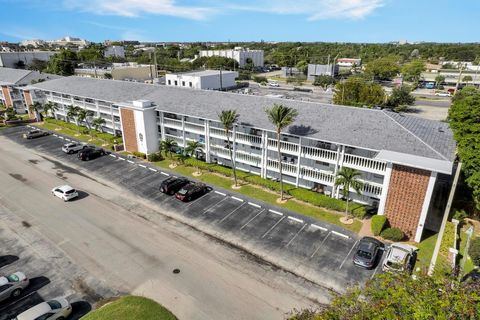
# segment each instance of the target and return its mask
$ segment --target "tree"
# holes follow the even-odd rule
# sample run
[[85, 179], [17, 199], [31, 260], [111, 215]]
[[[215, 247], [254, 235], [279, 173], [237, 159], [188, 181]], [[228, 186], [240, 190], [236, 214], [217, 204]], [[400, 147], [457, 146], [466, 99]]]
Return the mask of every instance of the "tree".
[[76, 68], [78, 60], [76, 53], [68, 49], [61, 49], [59, 53], [57, 53], [50, 57], [47, 68], [47, 72], [59, 75], [65, 76], [74, 75], [74, 69]]
[[248, 70], [253, 70], [254, 68], [254, 64], [252, 58], [246, 58], [244, 67], [242, 68]]
[[[342, 186], [343, 197], [346, 198], [346, 207], [345, 212], [348, 216], [349, 212], [348, 211], [350, 188], [353, 188], [356, 193], [360, 195], [364, 185], [358, 178], [358, 177], [362, 176], [360, 172], [354, 169], [346, 167], [342, 167], [335, 177], [335, 186]], [[351, 219], [351, 217], [348, 218]]]
[[373, 279], [367, 282], [364, 288], [357, 287], [349, 289], [345, 294], [337, 295], [330, 304], [318, 312], [306, 310], [293, 314], [290, 320], [346, 320], [385, 319], [477, 319], [480, 312], [480, 282], [459, 283], [451, 277], [432, 277], [425, 275], [417, 275], [415, 279], [407, 273], [382, 273], [376, 275]]
[[[196, 158], [196, 153], [199, 151], [203, 151], [202, 146], [202, 144], [198, 141], [189, 141], [185, 150], [187, 155], [191, 157], [195, 156]], [[199, 166], [196, 166], [196, 169], [199, 174], [201, 171]]]
[[71, 105], [70, 104], [67, 108], [67, 115], [66, 113], [67, 119], [72, 118], [73, 118], [77, 126], [78, 126], [78, 114], [79, 108], [75, 106]]
[[468, 83], [469, 82], [473, 80], [473, 78], [469, 75], [465, 75], [463, 78], [463, 83], [464, 81], [467, 85]]
[[49, 62], [37, 59], [32, 59], [31, 63], [29, 65], [29, 70], [34, 70], [42, 72], [46, 70]]
[[166, 156], [168, 156], [171, 160], [172, 156], [172, 149], [176, 147], [178, 145], [176, 141], [170, 138], [166, 138], [166, 139], [161, 141], [160, 146], [160, 150], [162, 150], [164, 151]]
[[308, 70], [308, 62], [305, 60], [301, 60], [296, 64], [296, 68], [303, 74], [306, 75]]
[[281, 134], [282, 130], [286, 128], [293, 123], [298, 115], [298, 111], [296, 109], [279, 104], [275, 104], [270, 108], [266, 108], [266, 113], [270, 122], [276, 127], [277, 144], [278, 166], [279, 170], [280, 190], [281, 201], [285, 200], [284, 199], [283, 184], [282, 160], [281, 149]]
[[79, 109], [77, 112], [77, 117], [79, 122], [85, 122], [87, 126], [88, 129], [91, 129], [90, 125], [89, 118], [94, 116], [94, 112], [90, 110], [83, 109]]
[[365, 73], [371, 76], [375, 80], [388, 80], [395, 76], [400, 72], [400, 68], [397, 62], [398, 58], [394, 56], [387, 56], [385, 57], [379, 58], [370, 62], [366, 64], [365, 69]]
[[106, 121], [101, 117], [97, 117], [92, 120], [92, 125], [96, 131], [99, 131], [103, 133], [103, 126], [105, 125]]
[[233, 148], [230, 142], [230, 132], [237, 121], [240, 115], [234, 110], [223, 110], [217, 115], [224, 129], [227, 140], [227, 146], [232, 166], [234, 179], [234, 186], [237, 187], [236, 165], [232, 150]]
[[104, 76], [105, 79], [112, 79], [113, 78], [111, 73], [105, 73]]
[[318, 75], [320, 76], [315, 76], [315, 79], [313, 83], [314, 86], [320, 86], [324, 89], [326, 90], [328, 86], [333, 85], [337, 82], [336, 81], [334, 77], [327, 75]]
[[415, 97], [411, 93], [411, 87], [404, 85], [393, 89], [392, 92], [387, 101], [386, 106], [395, 110], [396, 111], [403, 111], [409, 106], [413, 105], [415, 102]]
[[59, 110], [58, 106], [56, 103], [50, 102], [48, 102], [44, 104], [43, 109], [44, 112], [46, 117], [50, 116], [49, 115], [49, 114], [54, 116], [52, 117], [55, 117], [55, 112]]
[[35, 116], [35, 120], [38, 121], [42, 121], [42, 116], [41, 112], [42, 110], [42, 106], [40, 102], [36, 101], [28, 107], [28, 109], [29, 113]]
[[401, 69], [404, 80], [409, 81], [416, 83], [419, 81], [422, 72], [425, 71], [425, 62], [421, 60], [413, 60], [413, 61], [404, 65], [403, 65], [402, 69]]
[[445, 80], [445, 76], [440, 74], [435, 77], [435, 84], [436, 88], [440, 88], [439, 87]]
[[354, 76], [356, 77], [351, 77], [342, 82], [338, 82], [335, 88], [333, 99], [333, 103], [340, 105], [347, 105], [360, 107], [365, 106], [373, 107], [371, 106], [383, 105], [385, 98], [385, 92], [381, 85], [366, 81], [363, 77]]

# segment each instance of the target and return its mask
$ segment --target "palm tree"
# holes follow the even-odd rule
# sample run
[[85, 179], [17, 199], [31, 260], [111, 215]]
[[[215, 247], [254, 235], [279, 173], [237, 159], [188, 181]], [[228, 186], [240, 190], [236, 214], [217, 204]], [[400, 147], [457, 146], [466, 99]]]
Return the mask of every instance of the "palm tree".
[[41, 109], [42, 111], [42, 106], [40, 102], [37, 101], [28, 107], [28, 109], [29, 113], [35, 115], [35, 119], [36, 121], [40, 121], [42, 120]]
[[468, 75], [465, 75], [463, 78], [463, 83], [464, 81], [467, 85], [468, 83], [469, 82], [473, 80], [472, 76]]
[[92, 129], [90, 127], [90, 124], [88, 118], [92, 117], [94, 114], [94, 112], [90, 110], [83, 109], [79, 109], [77, 115], [78, 120], [80, 123], [85, 121], [86, 124], [88, 129]]
[[43, 111], [45, 112], [45, 115], [47, 118], [49, 114], [53, 115], [54, 118], [55, 116], [55, 112], [59, 110], [58, 106], [56, 103], [50, 102], [46, 102], [43, 107]]
[[97, 117], [93, 119], [92, 124], [95, 130], [103, 133], [103, 126], [104, 126], [106, 122], [105, 119], [104, 119], [100, 117]]
[[78, 114], [79, 108], [75, 106], [71, 105], [69, 105], [67, 111], [67, 118], [73, 118], [77, 126], [78, 126]]
[[160, 150], [164, 150], [166, 156], [168, 156], [171, 160], [172, 156], [172, 149], [178, 145], [176, 141], [170, 138], [168, 138], [166, 139], [161, 141], [160, 146]]
[[[202, 144], [198, 141], [190, 141], [187, 145], [186, 149], [185, 150], [187, 155], [191, 157], [193, 157], [195, 154], [196, 156], [197, 151], [202, 151]], [[201, 172], [201, 171], [199, 166], [196, 166], [197, 173], [200, 174]]]
[[279, 104], [274, 104], [272, 108], [267, 108], [265, 111], [267, 115], [270, 122], [274, 125], [276, 129], [277, 141], [277, 151], [278, 155], [280, 186], [280, 190], [281, 200], [284, 200], [283, 183], [282, 163], [281, 148], [281, 141], [280, 143], [281, 135], [281, 131], [287, 127], [294, 122], [298, 114], [296, 109]]
[[[343, 190], [343, 197], [346, 198], [346, 208], [345, 212], [348, 217], [348, 207], [349, 201], [350, 187], [354, 189], [356, 193], [360, 195], [364, 185], [364, 183], [357, 178], [362, 174], [360, 172], [354, 169], [346, 167], [342, 167], [340, 171], [337, 173], [335, 181], [335, 186], [341, 185]], [[351, 219], [351, 217], [348, 218]]]
[[227, 138], [227, 145], [229, 152], [229, 154], [232, 165], [234, 180], [234, 184], [236, 188], [237, 186], [236, 167], [230, 142], [230, 132], [233, 128], [234, 125], [238, 119], [240, 115], [238, 114], [237, 114], [236, 110], [223, 110], [218, 115], [219, 119], [222, 124], [225, 131], [225, 134]]

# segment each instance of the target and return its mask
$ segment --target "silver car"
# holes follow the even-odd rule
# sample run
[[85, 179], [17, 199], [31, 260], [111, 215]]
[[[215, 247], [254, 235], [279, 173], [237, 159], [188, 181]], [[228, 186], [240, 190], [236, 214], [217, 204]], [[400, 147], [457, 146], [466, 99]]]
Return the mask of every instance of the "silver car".
[[21, 293], [29, 284], [29, 280], [23, 272], [17, 272], [10, 275], [0, 277], [0, 301], [6, 300], [11, 297], [18, 297]]
[[50, 134], [46, 131], [38, 130], [31, 130], [23, 134], [23, 137], [27, 139], [31, 139], [40, 137], [49, 135]]
[[72, 154], [81, 150], [87, 147], [87, 145], [79, 143], [67, 143], [62, 146], [62, 151], [69, 154]]
[[393, 243], [388, 250], [386, 257], [383, 263], [382, 270], [386, 272], [405, 272], [412, 273], [416, 260], [416, 255], [418, 248], [407, 244], [399, 243]]
[[67, 318], [72, 312], [72, 308], [69, 302], [64, 298], [56, 298], [39, 304], [23, 312], [16, 317], [15, 320], [63, 320]]

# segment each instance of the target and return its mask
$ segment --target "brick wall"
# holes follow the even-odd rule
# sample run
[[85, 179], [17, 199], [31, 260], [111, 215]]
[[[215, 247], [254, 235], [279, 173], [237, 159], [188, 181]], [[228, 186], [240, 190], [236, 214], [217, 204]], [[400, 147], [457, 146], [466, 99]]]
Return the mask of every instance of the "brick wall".
[[389, 186], [388, 194], [384, 213], [392, 227], [397, 227], [404, 231], [404, 232], [411, 241], [415, 236], [427, 189], [431, 172], [424, 170], [398, 165], [393, 165]]
[[10, 107], [13, 106], [13, 105], [10, 94], [9, 88], [6, 86], [2, 86], [2, 91], [5, 101], [5, 105], [6, 107]]
[[123, 135], [125, 150], [131, 152], [138, 151], [136, 136], [135, 120], [134, 115], [134, 111], [128, 109], [120, 108], [121, 119]]
[[35, 118], [35, 114], [34, 114], [30, 112], [30, 108], [28, 108], [31, 105], [33, 105], [33, 100], [30, 91], [26, 90], [23, 91], [23, 92], [25, 103], [26, 103], [28, 110], [29, 117], [32, 119]]

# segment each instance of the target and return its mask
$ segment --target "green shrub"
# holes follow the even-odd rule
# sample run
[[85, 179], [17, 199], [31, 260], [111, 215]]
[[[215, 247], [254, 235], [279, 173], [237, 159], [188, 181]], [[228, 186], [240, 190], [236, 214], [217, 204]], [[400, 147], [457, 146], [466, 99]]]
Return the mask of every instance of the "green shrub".
[[480, 266], [480, 237], [477, 237], [472, 240], [470, 245], [469, 252], [468, 252], [473, 262], [476, 266]]
[[265, 83], [267, 82], [267, 78], [263, 76], [255, 76], [253, 77], [253, 81], [254, 81], [258, 83], [262, 83], [265, 82]]
[[465, 210], [458, 210], [457, 212], [456, 210], [453, 216], [454, 219], [461, 221], [466, 218], [468, 217], [468, 215]]
[[404, 234], [403, 231], [398, 228], [388, 228], [384, 230], [383, 230], [380, 235], [385, 239], [393, 241], [399, 241], [403, 239], [404, 238]]
[[141, 152], [133, 151], [135, 152], [132, 152], [133, 155], [137, 157], [137, 158], [146, 159], [146, 154]]
[[149, 154], [147, 158], [149, 162], [154, 162], [161, 161], [165, 158], [160, 154], [162, 153], [159, 152], [155, 153]]
[[452, 222], [448, 221], [445, 226], [445, 228], [440, 248], [440, 254], [444, 256], [444, 257], [448, 257], [449, 251], [450, 248], [453, 247], [455, 239], [455, 226]]
[[372, 217], [371, 222], [371, 230], [373, 234], [374, 235], [376, 236], [380, 235], [387, 221], [387, 219], [385, 216], [381, 215], [376, 215]]

